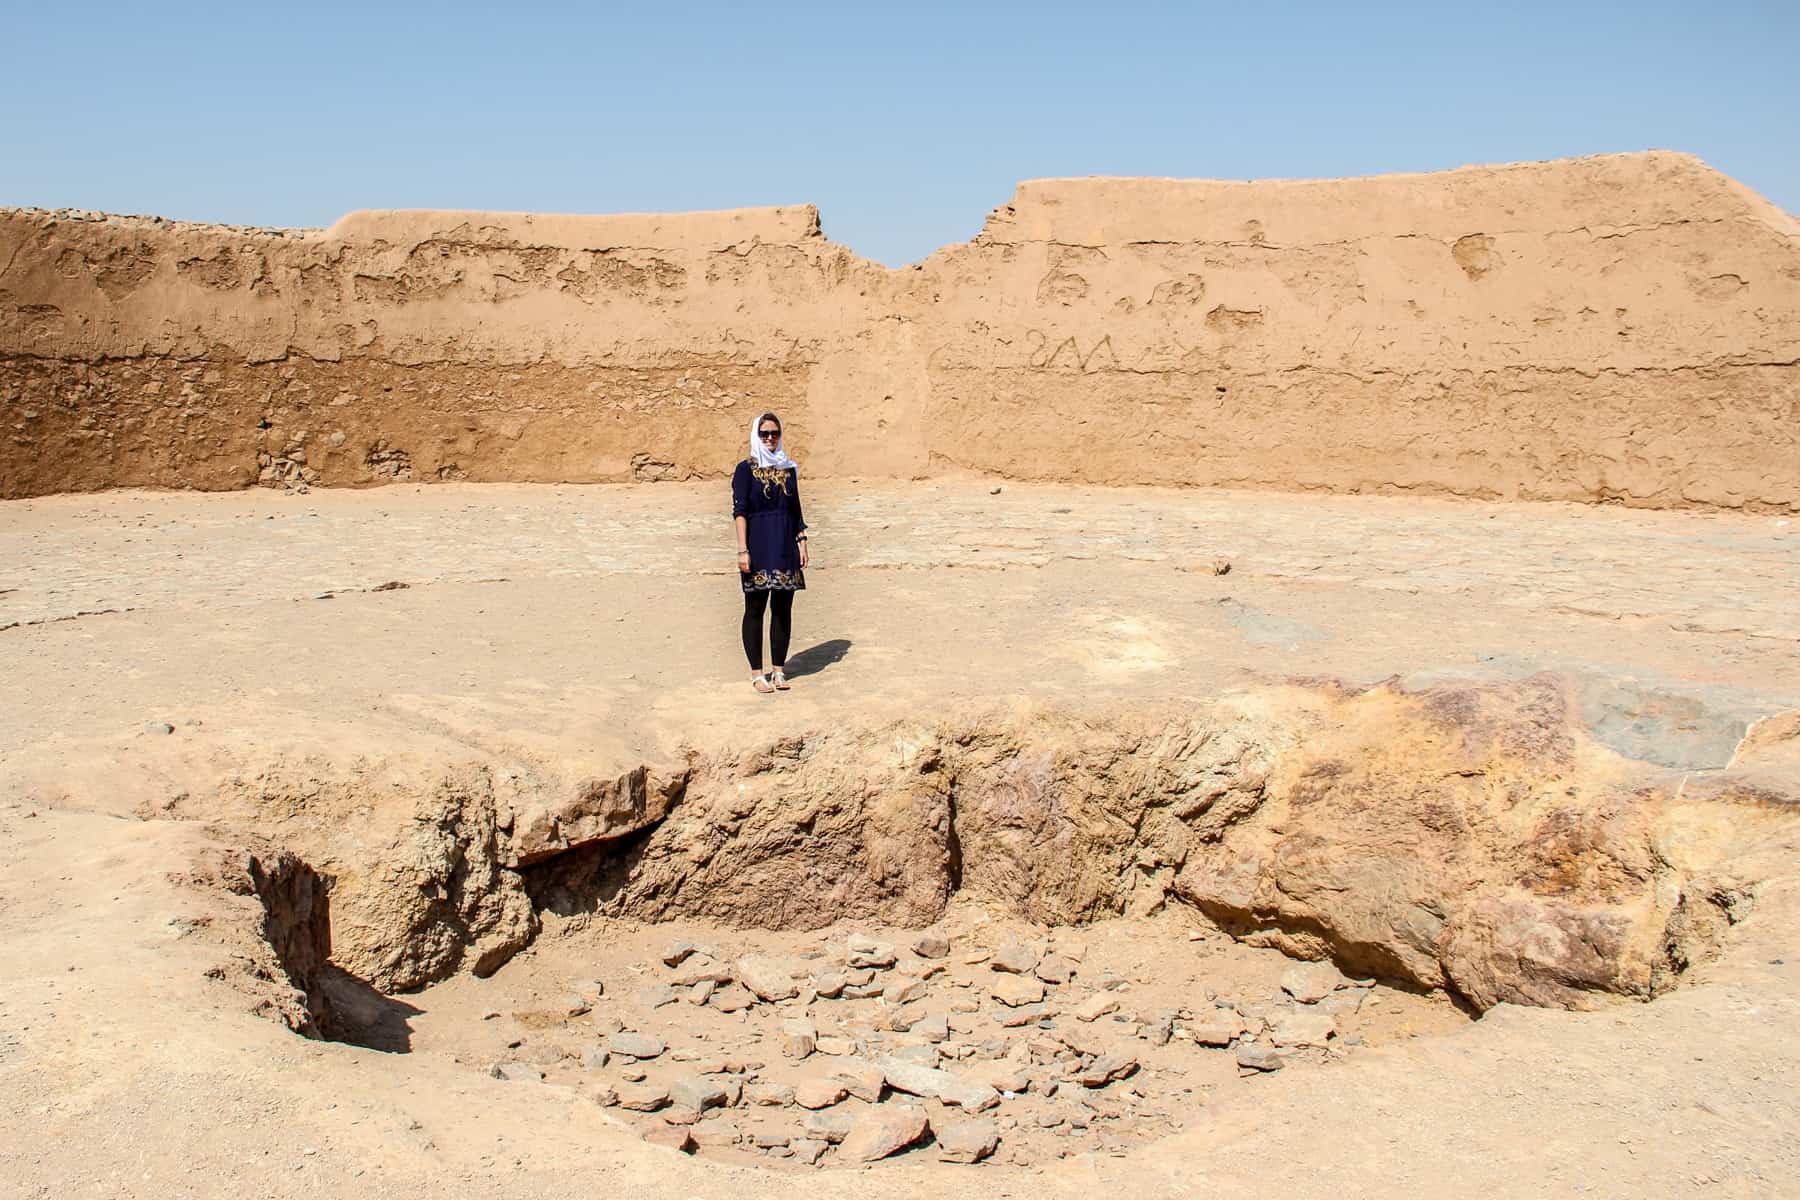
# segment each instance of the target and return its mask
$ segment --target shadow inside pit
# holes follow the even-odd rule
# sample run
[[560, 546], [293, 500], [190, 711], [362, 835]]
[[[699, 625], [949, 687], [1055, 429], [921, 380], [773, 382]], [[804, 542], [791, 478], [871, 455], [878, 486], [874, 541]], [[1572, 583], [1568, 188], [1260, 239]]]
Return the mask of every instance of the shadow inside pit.
[[852, 646], [851, 640], [839, 638], [821, 642], [790, 656], [786, 662], [785, 674], [791, 678], [815, 674], [843, 660]]
[[535, 909], [568, 918], [594, 914], [613, 900], [632, 876], [657, 825], [652, 825], [621, 837], [573, 850], [521, 871], [526, 890]]
[[390, 1053], [410, 1052], [410, 1018], [419, 1014], [421, 1009], [381, 993], [361, 979], [335, 966], [327, 965], [321, 970], [315, 986], [325, 1002], [325, 1018], [320, 1022], [324, 1034], [330, 1040]]

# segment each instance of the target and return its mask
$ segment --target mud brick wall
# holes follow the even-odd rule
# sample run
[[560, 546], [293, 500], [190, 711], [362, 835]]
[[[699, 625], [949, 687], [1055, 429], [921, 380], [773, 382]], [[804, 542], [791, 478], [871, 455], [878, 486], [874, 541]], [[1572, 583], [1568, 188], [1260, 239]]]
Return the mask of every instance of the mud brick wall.
[[260, 230], [68, 212], [0, 211], [0, 497], [133, 485], [217, 489], [299, 481], [335, 487], [430, 479], [612, 481], [721, 476], [742, 454], [748, 420], [766, 407], [784, 413], [809, 474], [917, 477], [968, 469], [1027, 479], [1570, 500], [1800, 511], [1800, 222], [1689, 156], [1661, 152], [1368, 179], [1242, 183], [1125, 178], [1026, 182], [974, 240], [892, 271], [825, 239], [810, 206], [677, 215], [575, 216], [457, 212], [355, 212], [325, 231]]

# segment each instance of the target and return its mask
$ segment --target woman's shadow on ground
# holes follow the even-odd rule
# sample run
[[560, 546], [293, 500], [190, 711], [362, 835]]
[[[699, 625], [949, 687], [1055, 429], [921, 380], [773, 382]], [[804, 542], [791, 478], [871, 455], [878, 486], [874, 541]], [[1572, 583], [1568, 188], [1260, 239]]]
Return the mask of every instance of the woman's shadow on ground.
[[818, 673], [839, 662], [847, 655], [852, 645], [848, 639], [832, 639], [814, 645], [796, 654], [790, 655], [786, 662], [785, 673], [790, 679]]

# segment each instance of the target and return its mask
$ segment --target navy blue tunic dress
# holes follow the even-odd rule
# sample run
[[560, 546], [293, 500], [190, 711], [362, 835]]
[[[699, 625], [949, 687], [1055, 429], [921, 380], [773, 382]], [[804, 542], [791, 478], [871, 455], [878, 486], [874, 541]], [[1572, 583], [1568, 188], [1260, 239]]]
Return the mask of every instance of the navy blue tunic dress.
[[750, 570], [740, 574], [744, 592], [805, 589], [804, 575], [800, 565], [797, 536], [806, 529], [798, 493], [797, 472], [794, 468], [756, 468], [746, 459], [737, 465], [732, 481], [733, 515], [746, 517], [746, 543], [750, 557]]

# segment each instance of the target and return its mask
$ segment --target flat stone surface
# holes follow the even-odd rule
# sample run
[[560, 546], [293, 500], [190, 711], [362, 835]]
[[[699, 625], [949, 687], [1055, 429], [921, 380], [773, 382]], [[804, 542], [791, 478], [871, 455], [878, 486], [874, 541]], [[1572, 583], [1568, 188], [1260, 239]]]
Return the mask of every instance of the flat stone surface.
[[1280, 982], [1282, 990], [1299, 1002], [1309, 1004], [1315, 1003], [1330, 995], [1338, 988], [1348, 986], [1349, 982], [1331, 962], [1308, 962], [1295, 964], [1282, 975]]
[[759, 1106], [779, 1107], [795, 1103], [797, 1089], [793, 1085], [771, 1081], [761, 1081], [745, 1084], [744, 1097], [746, 1103]]
[[1003, 945], [995, 950], [988, 963], [995, 971], [1026, 974], [1034, 970], [1041, 958], [1041, 948], [1033, 944], [1018, 942], [1012, 942]]
[[839, 1148], [839, 1156], [847, 1162], [872, 1162], [897, 1152], [922, 1138], [929, 1129], [928, 1115], [922, 1107], [894, 1102], [871, 1109], [857, 1117]]
[[1073, 1016], [1084, 1022], [1092, 1022], [1119, 1009], [1119, 1002], [1116, 996], [1106, 992], [1098, 992], [1077, 1004], [1072, 1011]]
[[1193, 1020], [1184, 1022], [1183, 1027], [1198, 1045], [1216, 1047], [1227, 1047], [1245, 1031], [1244, 1018], [1233, 1010], [1221, 1010], [1215, 1009]]
[[847, 940], [846, 965], [851, 968], [890, 968], [898, 961], [898, 950], [890, 943], [859, 935], [853, 935]]
[[667, 1106], [670, 1102], [670, 1092], [667, 1086], [658, 1084], [639, 1083], [622, 1085], [617, 1090], [619, 1107], [632, 1111], [653, 1112]]
[[762, 1000], [772, 1002], [791, 998], [798, 995], [799, 987], [785, 965], [760, 956], [747, 956], [737, 960], [736, 969], [738, 979], [749, 991]]
[[812, 1021], [799, 1018], [783, 1020], [776, 1033], [784, 1055], [797, 1059], [804, 1059], [814, 1052], [817, 1042], [817, 1029]]
[[710, 1006], [728, 1013], [738, 1012], [753, 1006], [757, 1003], [755, 996], [747, 989], [736, 982], [717, 987], [707, 1001]]
[[810, 1137], [832, 1144], [840, 1143], [849, 1132], [855, 1120], [854, 1116], [846, 1112], [817, 1111], [806, 1113], [801, 1126]]
[[1003, 975], [994, 982], [990, 989], [990, 995], [999, 1002], [1010, 1007], [1041, 1003], [1045, 996], [1045, 984], [1034, 978], [1023, 975]]
[[1102, 1054], [1078, 1073], [1077, 1080], [1086, 1087], [1097, 1088], [1128, 1077], [1137, 1071], [1139, 1065], [1135, 1057], [1120, 1053]]
[[1283, 1057], [1274, 1047], [1262, 1044], [1240, 1043], [1236, 1050], [1236, 1061], [1240, 1067], [1267, 1072], [1281, 1069], [1284, 1064]]
[[730, 1102], [731, 1092], [728, 1084], [698, 1075], [685, 1075], [671, 1083], [668, 1090], [671, 1103], [696, 1112], [702, 1112], [709, 1108], [722, 1107]]
[[843, 1084], [851, 1096], [871, 1104], [880, 1100], [885, 1087], [885, 1073], [880, 1066], [867, 1060], [852, 1058], [833, 1065], [827, 1077]]
[[715, 953], [709, 948], [690, 941], [681, 940], [669, 944], [663, 951], [661, 957], [664, 964], [669, 967], [677, 967], [690, 956], [699, 952], [709, 957], [716, 957]]
[[1336, 1033], [1336, 1021], [1330, 1013], [1318, 1011], [1297, 1011], [1284, 1015], [1273, 1023], [1269, 1035], [1270, 1040], [1279, 1046], [1308, 1047], [1324, 1046]]
[[1009, 1008], [1002, 1006], [992, 1014], [995, 1021], [1003, 1028], [1016, 1028], [1035, 1023], [1049, 1014], [1045, 1005], [1039, 1004], [1026, 1004]]
[[660, 1039], [650, 1035], [625, 1031], [612, 1033], [607, 1039], [606, 1048], [609, 1053], [624, 1055], [639, 1059], [653, 1059], [663, 1054], [667, 1045]]
[[722, 985], [734, 980], [734, 968], [730, 965], [719, 962], [707, 956], [697, 954], [684, 960], [674, 971], [669, 980], [670, 986], [684, 987], [706, 982]]
[[890, 1005], [902, 1005], [925, 995], [927, 986], [924, 980], [915, 977], [903, 976], [888, 982], [882, 993], [883, 1000]]
[[991, 1155], [998, 1146], [1001, 1132], [993, 1120], [979, 1119], [947, 1119], [935, 1124], [933, 1130], [938, 1155], [943, 1161], [973, 1163]]
[[850, 1092], [844, 1081], [828, 1075], [816, 1075], [801, 1079], [790, 1091], [794, 1102], [805, 1109], [814, 1110], [830, 1107], [845, 1099]]
[[996, 1089], [977, 1081], [965, 1079], [943, 1070], [919, 1065], [894, 1058], [879, 1060], [887, 1084], [897, 1090], [921, 1097], [937, 1099], [946, 1104], [976, 1111], [991, 1107], [1000, 1100]]
[[917, 936], [912, 943], [912, 948], [915, 954], [928, 959], [944, 959], [950, 952], [950, 942], [947, 936], [940, 932], [928, 931]]

